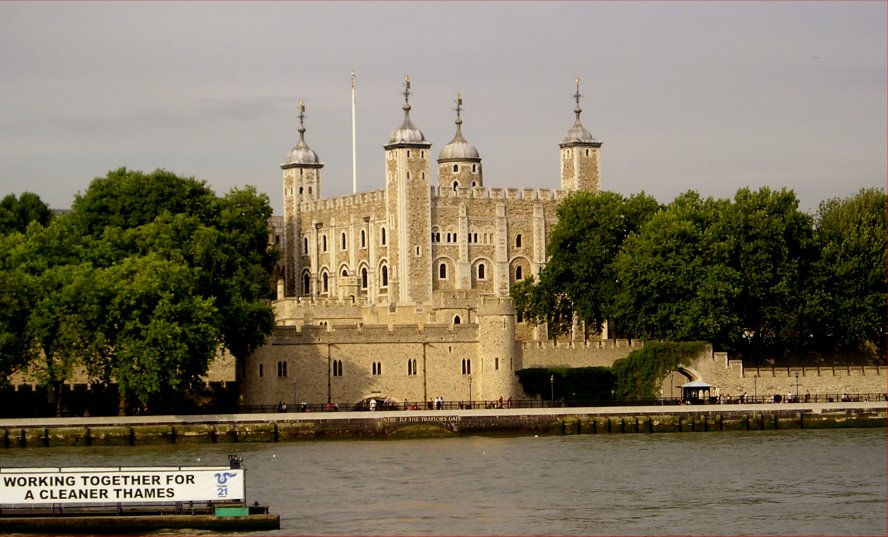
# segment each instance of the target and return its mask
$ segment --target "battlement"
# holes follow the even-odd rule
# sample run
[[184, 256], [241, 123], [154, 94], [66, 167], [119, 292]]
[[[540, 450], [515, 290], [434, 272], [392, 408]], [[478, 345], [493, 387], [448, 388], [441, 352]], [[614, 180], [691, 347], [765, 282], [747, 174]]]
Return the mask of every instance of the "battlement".
[[374, 205], [383, 203], [385, 199], [385, 190], [375, 190], [348, 195], [311, 201], [302, 202], [299, 206], [299, 210], [303, 212], [310, 212], [335, 209], [349, 207], [359, 207], [367, 205]]
[[445, 198], [495, 199], [523, 200], [536, 201], [534, 200], [553, 201], [563, 199], [567, 193], [561, 190], [547, 189], [519, 188], [484, 187], [464, 187], [454, 189], [450, 187], [431, 186], [432, 197]]
[[478, 333], [477, 325], [461, 324], [392, 324], [388, 325], [356, 323], [352, 324], [304, 325], [300, 327], [294, 326], [279, 326], [274, 329], [272, 345], [310, 344], [323, 343], [401, 343], [434, 341], [439, 342], [459, 342], [476, 341]]
[[589, 350], [608, 349], [642, 349], [645, 343], [641, 340], [618, 339], [574, 341], [566, 339], [560, 340], [546, 340], [528, 341], [522, 342], [522, 349], [527, 350], [558, 350], [581, 349]]

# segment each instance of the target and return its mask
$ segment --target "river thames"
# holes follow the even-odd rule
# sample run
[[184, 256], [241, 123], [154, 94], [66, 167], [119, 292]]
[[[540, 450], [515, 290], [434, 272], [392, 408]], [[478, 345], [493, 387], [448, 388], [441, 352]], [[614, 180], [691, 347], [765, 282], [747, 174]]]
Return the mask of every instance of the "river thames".
[[46, 448], [9, 449], [3, 453], [3, 467], [225, 465], [230, 452], [245, 457], [248, 501], [269, 504], [271, 512], [281, 515], [280, 535], [888, 535], [888, 473], [886, 469], [886, 430], [866, 429], [593, 435], [376, 441], [313, 441], [267, 444], [181, 444], [161, 446]]

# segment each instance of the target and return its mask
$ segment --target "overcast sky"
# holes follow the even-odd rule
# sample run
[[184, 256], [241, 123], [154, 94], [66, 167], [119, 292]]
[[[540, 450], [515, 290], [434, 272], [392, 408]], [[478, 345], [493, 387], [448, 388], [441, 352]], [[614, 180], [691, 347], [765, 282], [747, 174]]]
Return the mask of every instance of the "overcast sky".
[[383, 146], [402, 119], [402, 79], [411, 76], [411, 118], [438, 152], [454, 137], [455, 93], [463, 94], [463, 135], [481, 152], [486, 186], [559, 188], [559, 143], [573, 123], [575, 78], [580, 76], [584, 125], [602, 142], [602, 188], [628, 195], [644, 191], [666, 204], [688, 189], [710, 196], [731, 198], [742, 187], [792, 188], [803, 211], [814, 212], [822, 199], [853, 196], [861, 187], [886, 187], [887, 50], [885, 2], [810, 2], [218, 2], [0, 2], [0, 195], [33, 191], [54, 208], [66, 208], [91, 180], [121, 166], [146, 171], [160, 168], [205, 180], [219, 194], [250, 183], [269, 196], [276, 215], [282, 212], [281, 164], [298, 139], [297, 101], [306, 101], [306, 141], [323, 160], [322, 193], [325, 198], [352, 192], [351, 71], [356, 71], [358, 191], [383, 188]]

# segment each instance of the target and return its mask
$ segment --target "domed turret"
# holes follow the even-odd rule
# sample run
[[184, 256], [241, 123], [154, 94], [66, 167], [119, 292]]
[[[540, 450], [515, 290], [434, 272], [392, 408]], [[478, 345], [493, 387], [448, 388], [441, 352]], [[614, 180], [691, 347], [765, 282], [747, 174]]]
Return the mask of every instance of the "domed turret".
[[300, 136], [299, 140], [295, 147], [290, 150], [288, 154], [285, 162], [281, 167], [302, 166], [300, 165], [318, 166], [322, 165], [318, 157], [317, 153], [312, 150], [307, 144], [304, 139], [305, 130], [303, 121], [305, 108], [303, 100], [299, 102], [300, 114], [299, 113], [300, 125], [299, 129]]
[[583, 126], [580, 119], [580, 115], [582, 111], [579, 104], [579, 100], [581, 96], [579, 93], [579, 78], [576, 79], [577, 87], [577, 91], [574, 96], [576, 100], [576, 106], [574, 111], [576, 116], [575, 123], [568, 131], [561, 144], [601, 144], [598, 140], [594, 138], [590, 132]]
[[457, 93], [457, 106], [456, 133], [454, 137], [439, 153], [438, 162], [453, 160], [480, 160], [480, 156], [477, 150], [473, 145], [466, 141], [461, 132], [461, 127], [462, 121], [460, 117], [461, 107], [462, 101], [461, 96]]
[[577, 89], [575, 94], [576, 106], [574, 111], [576, 117], [574, 125], [569, 129], [566, 136], [560, 144], [561, 152], [561, 181], [562, 189], [568, 191], [583, 191], [598, 192], [600, 188], [600, 172], [599, 153], [602, 143], [591, 135], [591, 134], [582, 124], [580, 117], [582, 111], [580, 107], [579, 78], [576, 79]]
[[438, 158], [439, 178], [439, 185], [449, 187], [455, 190], [461, 187], [473, 187], [482, 186], [481, 159], [478, 150], [464, 138], [461, 132], [462, 121], [460, 116], [462, 107], [462, 100], [461, 95], [457, 94], [457, 104], [456, 133], [454, 137], [441, 151]]
[[409, 102], [409, 96], [410, 84], [409, 77], [405, 76], [405, 88], [404, 93], [405, 99], [405, 103], [402, 107], [405, 113], [403, 123], [392, 132], [388, 145], [405, 144], [428, 144], [422, 132], [413, 125], [409, 117], [409, 112], [411, 109]]

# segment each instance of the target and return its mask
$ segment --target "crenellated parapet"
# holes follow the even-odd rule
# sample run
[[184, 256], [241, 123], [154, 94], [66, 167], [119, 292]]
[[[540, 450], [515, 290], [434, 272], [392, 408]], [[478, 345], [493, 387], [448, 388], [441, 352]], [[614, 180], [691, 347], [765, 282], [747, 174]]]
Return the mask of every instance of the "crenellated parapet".
[[438, 186], [431, 186], [431, 198], [452, 199], [482, 199], [505, 200], [546, 201], [559, 201], [565, 198], [569, 193], [565, 191], [556, 189], [512, 188], [488, 187], [464, 187], [454, 188]]

